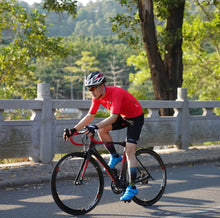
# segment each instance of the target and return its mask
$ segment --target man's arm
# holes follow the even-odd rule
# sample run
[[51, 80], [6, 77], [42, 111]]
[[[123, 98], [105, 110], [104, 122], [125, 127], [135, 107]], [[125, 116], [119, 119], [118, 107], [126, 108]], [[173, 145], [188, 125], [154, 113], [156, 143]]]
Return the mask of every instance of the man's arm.
[[70, 136], [74, 134], [74, 133], [78, 131], [90, 123], [93, 119], [95, 115], [96, 114], [92, 114], [88, 113], [84, 118], [80, 120], [78, 124], [76, 124], [74, 128], [70, 129], [69, 130], [69, 133], [66, 132], [66, 130], [68, 130], [68, 129], [66, 129], [64, 130], [63, 137], [63, 138], [66, 142]]
[[94, 118], [95, 116], [95, 114], [91, 114], [89, 113], [82, 119], [80, 120], [78, 124], [76, 124], [74, 128], [78, 131], [89, 124]]

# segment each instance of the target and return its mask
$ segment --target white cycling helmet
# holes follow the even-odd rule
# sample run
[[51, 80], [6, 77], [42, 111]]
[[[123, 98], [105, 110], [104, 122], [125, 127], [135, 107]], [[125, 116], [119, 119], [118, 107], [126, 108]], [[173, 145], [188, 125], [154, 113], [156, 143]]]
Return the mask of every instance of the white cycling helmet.
[[106, 82], [106, 81], [104, 73], [100, 72], [101, 71], [98, 71], [90, 73], [86, 79], [85, 84], [86, 87], [97, 86], [102, 84]]

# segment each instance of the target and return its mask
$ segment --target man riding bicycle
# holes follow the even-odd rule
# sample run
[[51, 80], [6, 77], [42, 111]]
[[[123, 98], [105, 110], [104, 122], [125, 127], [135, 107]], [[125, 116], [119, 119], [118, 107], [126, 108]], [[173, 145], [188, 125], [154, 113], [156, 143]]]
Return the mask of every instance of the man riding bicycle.
[[[86, 126], [86, 132], [84, 133], [89, 135], [94, 134], [96, 130], [100, 138], [104, 143], [108, 143], [105, 146], [110, 154], [110, 159], [108, 164], [111, 169], [113, 169], [117, 163], [121, 161], [122, 157], [116, 152], [114, 145], [110, 143], [113, 141], [111, 135], [108, 133], [113, 130], [118, 130], [127, 127], [127, 138], [125, 150], [128, 165], [129, 185], [126, 189], [125, 194], [119, 199], [122, 201], [126, 201], [132, 199], [138, 192], [138, 191], [135, 185], [135, 181], [137, 173], [137, 161], [135, 155], [135, 150], [137, 142], [139, 138], [144, 121], [144, 117], [142, 108], [140, 104], [131, 94], [124, 90], [118, 87], [105, 86], [106, 79], [104, 73], [97, 71], [89, 74], [85, 82], [85, 85], [88, 89], [92, 96], [92, 103], [88, 113], [74, 128], [69, 130], [69, 134], [64, 133], [63, 137], [67, 140], [71, 136], [76, 132]], [[100, 104], [107, 108], [111, 113], [109, 117], [103, 120], [95, 125], [89, 125], [94, 118], [99, 108]]]

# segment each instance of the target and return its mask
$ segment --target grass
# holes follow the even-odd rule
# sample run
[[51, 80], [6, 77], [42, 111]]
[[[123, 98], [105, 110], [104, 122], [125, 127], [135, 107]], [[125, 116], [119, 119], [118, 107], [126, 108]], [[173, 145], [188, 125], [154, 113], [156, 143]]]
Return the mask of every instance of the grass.
[[29, 157], [23, 157], [21, 158], [14, 158], [0, 159], [0, 164], [9, 164], [23, 162], [28, 162], [32, 159]]

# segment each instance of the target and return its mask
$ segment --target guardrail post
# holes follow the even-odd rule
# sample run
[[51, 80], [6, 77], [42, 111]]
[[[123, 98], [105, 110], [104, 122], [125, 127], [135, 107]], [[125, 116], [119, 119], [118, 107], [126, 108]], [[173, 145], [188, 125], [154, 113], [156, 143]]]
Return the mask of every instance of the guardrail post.
[[3, 121], [4, 121], [4, 119], [2, 115], [2, 113], [5, 111], [0, 109], [0, 122]]
[[188, 150], [188, 148], [190, 144], [190, 131], [189, 114], [189, 102], [187, 98], [187, 89], [185, 88], [178, 88], [177, 91], [177, 101], [181, 101], [183, 102], [181, 114], [180, 119], [180, 124], [179, 129], [180, 127], [179, 134], [179, 148], [181, 149]]
[[40, 162], [40, 138], [41, 120], [41, 109], [35, 110], [37, 109], [33, 110], [32, 111], [32, 115], [30, 119], [31, 120], [33, 121], [32, 128], [32, 147], [33, 145], [32, 152], [32, 156], [31, 154], [32, 159], [36, 162]]
[[46, 83], [38, 83], [37, 90], [37, 99], [35, 100], [42, 100], [42, 108], [40, 122], [40, 162], [45, 163], [47, 163], [51, 161], [53, 157], [53, 151], [52, 144], [53, 140], [52, 138], [53, 136], [52, 131], [53, 125], [52, 127], [53, 122], [53, 118], [54, 116], [52, 110], [52, 99], [50, 95], [50, 85]]

